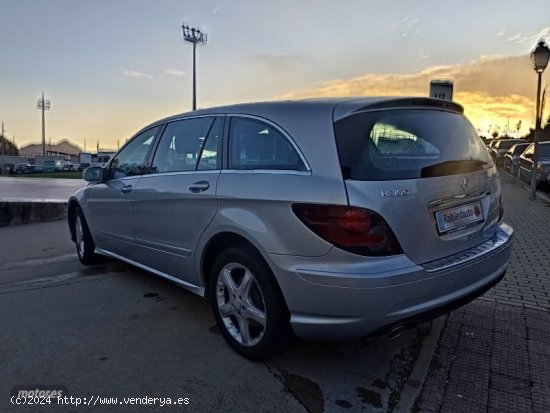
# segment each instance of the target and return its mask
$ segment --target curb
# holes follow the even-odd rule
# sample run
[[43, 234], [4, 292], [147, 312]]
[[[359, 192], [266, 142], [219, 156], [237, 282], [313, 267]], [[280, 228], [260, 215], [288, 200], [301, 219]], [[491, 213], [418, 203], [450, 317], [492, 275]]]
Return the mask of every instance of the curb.
[[60, 220], [65, 219], [67, 211], [67, 201], [10, 201], [0, 200], [0, 227], [42, 222]]
[[399, 401], [393, 412], [396, 413], [410, 413], [415, 403], [421, 392], [429, 371], [430, 365], [443, 329], [447, 315], [444, 315], [433, 320], [429, 334], [422, 344], [422, 350], [404, 387], [401, 393]]

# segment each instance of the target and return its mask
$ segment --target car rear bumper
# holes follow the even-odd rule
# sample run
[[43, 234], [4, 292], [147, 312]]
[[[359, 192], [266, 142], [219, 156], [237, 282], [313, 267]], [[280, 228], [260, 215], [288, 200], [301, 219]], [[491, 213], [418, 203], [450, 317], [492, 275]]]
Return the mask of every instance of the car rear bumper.
[[405, 255], [369, 258], [356, 256], [346, 260], [349, 255], [334, 249], [322, 258], [308, 258], [284, 255], [266, 254], [265, 257], [277, 278], [291, 314], [291, 324], [298, 337], [317, 339], [349, 339], [363, 337], [374, 333], [382, 334], [401, 324], [411, 325], [436, 317], [478, 297], [501, 280], [505, 273], [510, 258], [513, 229], [502, 222], [494, 238], [459, 254], [422, 265], [413, 264]]

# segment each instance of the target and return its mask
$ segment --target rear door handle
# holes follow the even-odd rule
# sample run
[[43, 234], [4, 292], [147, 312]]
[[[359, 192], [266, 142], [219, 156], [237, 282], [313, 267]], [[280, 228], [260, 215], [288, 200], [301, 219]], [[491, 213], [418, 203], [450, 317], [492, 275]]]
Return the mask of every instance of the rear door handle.
[[131, 192], [133, 188], [133, 186], [131, 185], [127, 185], [125, 186], [121, 189], [121, 193], [123, 194], [127, 194]]
[[209, 187], [209, 182], [207, 181], [200, 181], [194, 183], [189, 186], [189, 190], [192, 192], [196, 193], [198, 192], [202, 192], [208, 189]]

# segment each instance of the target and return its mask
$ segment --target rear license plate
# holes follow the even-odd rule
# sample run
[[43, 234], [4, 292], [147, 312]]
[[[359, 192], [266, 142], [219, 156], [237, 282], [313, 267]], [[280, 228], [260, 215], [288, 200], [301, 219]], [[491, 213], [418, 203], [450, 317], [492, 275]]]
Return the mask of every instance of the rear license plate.
[[446, 233], [484, 220], [483, 213], [480, 202], [473, 203], [436, 212], [435, 214], [439, 232], [442, 233]]

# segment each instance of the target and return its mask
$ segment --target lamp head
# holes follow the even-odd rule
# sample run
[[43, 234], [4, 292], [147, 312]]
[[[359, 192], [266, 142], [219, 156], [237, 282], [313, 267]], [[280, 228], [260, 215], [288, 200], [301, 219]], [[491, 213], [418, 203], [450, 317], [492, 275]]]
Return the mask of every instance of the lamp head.
[[538, 73], [542, 73], [546, 68], [550, 59], [550, 48], [548, 48], [544, 39], [540, 39], [536, 46], [530, 54], [533, 65], [534, 70]]

